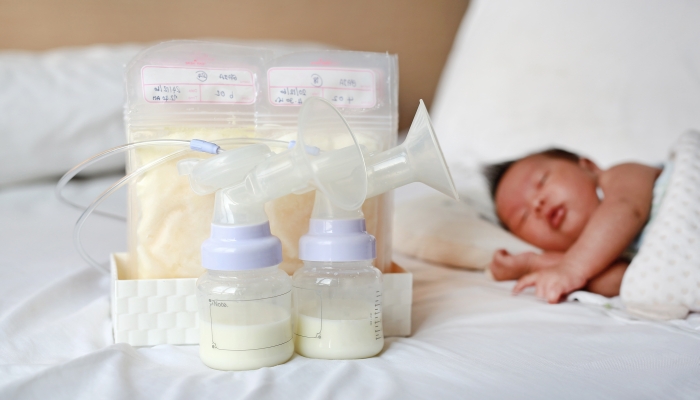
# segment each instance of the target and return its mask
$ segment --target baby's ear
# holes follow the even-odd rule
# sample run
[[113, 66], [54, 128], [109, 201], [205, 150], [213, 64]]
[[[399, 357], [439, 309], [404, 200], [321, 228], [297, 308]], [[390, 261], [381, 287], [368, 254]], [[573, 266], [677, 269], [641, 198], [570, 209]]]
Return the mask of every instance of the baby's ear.
[[587, 171], [596, 176], [598, 176], [602, 171], [593, 161], [587, 158], [583, 157], [579, 158], [579, 163], [580, 167]]

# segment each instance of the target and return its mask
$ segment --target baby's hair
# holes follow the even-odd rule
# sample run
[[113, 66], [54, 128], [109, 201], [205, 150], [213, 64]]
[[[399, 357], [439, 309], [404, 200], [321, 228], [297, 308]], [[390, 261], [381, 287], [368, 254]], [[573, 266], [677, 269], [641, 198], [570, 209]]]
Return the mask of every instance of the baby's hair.
[[534, 153], [522, 158], [495, 164], [490, 164], [482, 167], [482, 172], [486, 179], [489, 186], [491, 197], [495, 199], [496, 192], [501, 180], [509, 168], [516, 162], [528, 157], [536, 155], [543, 155], [548, 157], [562, 159], [578, 163], [581, 158], [579, 155], [568, 151], [557, 148], [551, 148], [546, 150]]

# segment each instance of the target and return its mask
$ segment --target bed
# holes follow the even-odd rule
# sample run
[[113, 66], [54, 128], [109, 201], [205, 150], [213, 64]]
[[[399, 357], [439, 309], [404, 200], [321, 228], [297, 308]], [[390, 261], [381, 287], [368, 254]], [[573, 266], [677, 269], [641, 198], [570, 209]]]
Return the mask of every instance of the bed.
[[[210, 370], [199, 361], [197, 346], [133, 347], [113, 342], [109, 312], [109, 276], [87, 266], [72, 248], [72, 228], [80, 213], [55, 198], [53, 172], [39, 161], [62, 149], [64, 156], [51, 162], [57, 170], [99, 149], [119, 142], [120, 104], [117, 110], [74, 115], [79, 127], [115, 124], [96, 142], [76, 128], [48, 149], [39, 145], [48, 133], [15, 137], [11, 143], [24, 156], [11, 158], [5, 149], [0, 196], [0, 398], [359, 398], [699, 398], [700, 386], [700, 319], [695, 314], [682, 321], [662, 323], [627, 318], [604, 304], [573, 300], [553, 306], [535, 298], [531, 291], [517, 297], [509, 294], [514, 282], [494, 282], [482, 271], [483, 257], [461, 263], [460, 268], [396, 253], [393, 260], [414, 274], [412, 334], [405, 338], [388, 338], [380, 356], [364, 360], [344, 361], [312, 360], [296, 355], [285, 365], [246, 372], [225, 372]], [[432, 111], [436, 126], [464, 202], [478, 221], [492, 219], [488, 199], [476, 173], [477, 163], [506, 159], [551, 142], [597, 156], [604, 165], [631, 158], [649, 162], [660, 161], [680, 130], [700, 127], [698, 73], [700, 55], [693, 44], [700, 28], [688, 23], [700, 15], [698, 7], [688, 3], [665, 6], [652, 2], [618, 2], [611, 11], [605, 1], [586, 2], [586, 6], [571, 2], [491, 0], [474, 3], [460, 31]], [[660, 42], [650, 42], [645, 58], [662, 51], [665, 62], [631, 72], [605, 56], [636, 42], [632, 34], [593, 55], [604, 61], [568, 71], [565, 58], [546, 59], [545, 54], [559, 54], [571, 44], [576, 23], [554, 24], [547, 36], [539, 28], [548, 21], [583, 16], [595, 21], [599, 38], [610, 43], [620, 24], [604, 19], [627, 14], [631, 7], [638, 11], [635, 18], [624, 19], [624, 32], [636, 32], [651, 23]], [[96, 217], [87, 228], [86, 247], [103, 258], [126, 247], [123, 222]], [[68, 198], [90, 200], [115, 179], [119, 164], [105, 167], [101, 176], [83, 178], [69, 188]], [[620, 88], [636, 88], [654, 72], [667, 72], [646, 98], [643, 91], [612, 93], [605, 86], [625, 76]], [[414, 185], [396, 191], [397, 207], [429, 197], [425, 188]], [[124, 58], [137, 49], [128, 47], [105, 49], [91, 60], [110, 66], [109, 57]], [[587, 78], [600, 82], [593, 90], [578, 89], [587, 101], [578, 100], [569, 85], [585, 83]], [[517, 131], [528, 138], [488, 145], [489, 135], [502, 141]], [[540, 79], [538, 96], [534, 96], [527, 70]], [[670, 31], [656, 30], [666, 20], [685, 27]], [[603, 95], [616, 111], [588, 106], [599, 103]], [[108, 208], [123, 212], [124, 199], [114, 198]], [[121, 82], [104, 84], [100, 90], [119, 92]], [[548, 118], [554, 106], [562, 108], [563, 118]], [[560, 71], [554, 82], [538, 71]], [[526, 115], [515, 106], [529, 96]], [[689, 67], [686, 73], [672, 74], [678, 63]], [[597, 131], [594, 144], [580, 133]], [[529, 58], [523, 56], [522, 43], [531, 43]], [[15, 112], [9, 121], [19, 126], [20, 113]], [[590, 50], [588, 41], [574, 45]], [[675, 42], [672, 53], [663, 43]], [[568, 41], [556, 32], [569, 32]], [[60, 120], [54, 126], [70, 127]]]

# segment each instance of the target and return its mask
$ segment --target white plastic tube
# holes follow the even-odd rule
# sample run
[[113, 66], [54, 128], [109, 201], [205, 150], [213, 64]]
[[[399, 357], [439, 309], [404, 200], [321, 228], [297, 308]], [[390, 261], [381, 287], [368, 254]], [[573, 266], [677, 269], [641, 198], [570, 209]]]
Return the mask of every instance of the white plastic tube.
[[[81, 231], [87, 219], [105, 199], [136, 177], [167, 161], [195, 151], [189, 148], [190, 140], [180, 140], [162, 139], [148, 141], [136, 142], [112, 148], [87, 159], [76, 166], [63, 175], [57, 184], [55, 192], [60, 200], [73, 207], [83, 210], [83, 207], [63, 197], [63, 190], [73, 177], [89, 166], [107, 157], [140, 147], [147, 146], [182, 146], [187, 148], [179, 150], [158, 159], [141, 167], [120, 179], [104, 191], [87, 206], [77, 221], [74, 230], [73, 236], [76, 249], [82, 258], [90, 265], [103, 272], [109, 272], [107, 268], [92, 258], [84, 249], [81, 239]], [[289, 142], [269, 139], [253, 138], [229, 138], [215, 141], [220, 145], [264, 143], [268, 145], [287, 147]], [[115, 214], [97, 211], [102, 215], [123, 220], [126, 218]]]
[[[78, 204], [63, 196], [63, 190], [68, 183], [78, 174], [90, 166], [112, 155], [121, 153], [125, 151], [139, 147], [164, 145], [171, 146], [189, 146], [189, 140], [176, 140], [165, 139], [161, 140], [157, 140], [138, 142], [128, 144], [115, 147], [102, 152], [83, 161], [71, 169], [62, 176], [58, 182], [55, 189], [55, 193], [59, 200], [70, 206], [82, 211], [85, 210], [85, 206]], [[107, 212], [99, 211], [95, 211], [96, 214], [121, 220], [126, 220], [123, 216]]]

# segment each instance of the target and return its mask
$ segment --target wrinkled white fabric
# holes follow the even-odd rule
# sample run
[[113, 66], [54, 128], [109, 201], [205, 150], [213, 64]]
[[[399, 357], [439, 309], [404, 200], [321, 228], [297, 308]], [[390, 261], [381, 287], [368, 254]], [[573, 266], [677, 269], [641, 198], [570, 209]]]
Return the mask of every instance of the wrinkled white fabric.
[[645, 317], [630, 313], [630, 311], [623, 302], [619, 295], [611, 298], [585, 291], [577, 291], [568, 295], [567, 301], [577, 301], [583, 304], [602, 310], [612, 317], [630, 323], [655, 323], [656, 325], [665, 329], [685, 331], [693, 335], [700, 335], [700, 313], [689, 313], [686, 318], [664, 321], [654, 322]]
[[[245, 372], [224, 372], [207, 369], [199, 360], [197, 346], [162, 346], [139, 348], [113, 343], [110, 330], [108, 278], [80, 261], [71, 244], [71, 231], [79, 213], [60, 204], [54, 199], [52, 182], [0, 191], [0, 313], [0, 398], [24, 399], [31, 398], [69, 399], [128, 398], [140, 399], [243, 398], [373, 399], [384, 398], [571, 398], [697, 398], [700, 388], [700, 337], [670, 326], [641, 322], [631, 324], [608, 316], [603, 309], [572, 303], [548, 305], [527, 294], [515, 297], [510, 294], [513, 282], [495, 283], [483, 275], [429, 264], [399, 256], [397, 262], [414, 273], [413, 334], [407, 338], [389, 338], [381, 355], [372, 359], [348, 361], [311, 360], [295, 355], [286, 365]], [[89, 225], [86, 238], [89, 251], [103, 261], [109, 252], [124, 250], [124, 228], [120, 222], [99, 218]], [[98, 193], [98, 180], [71, 190], [69, 195], [87, 199]]]

